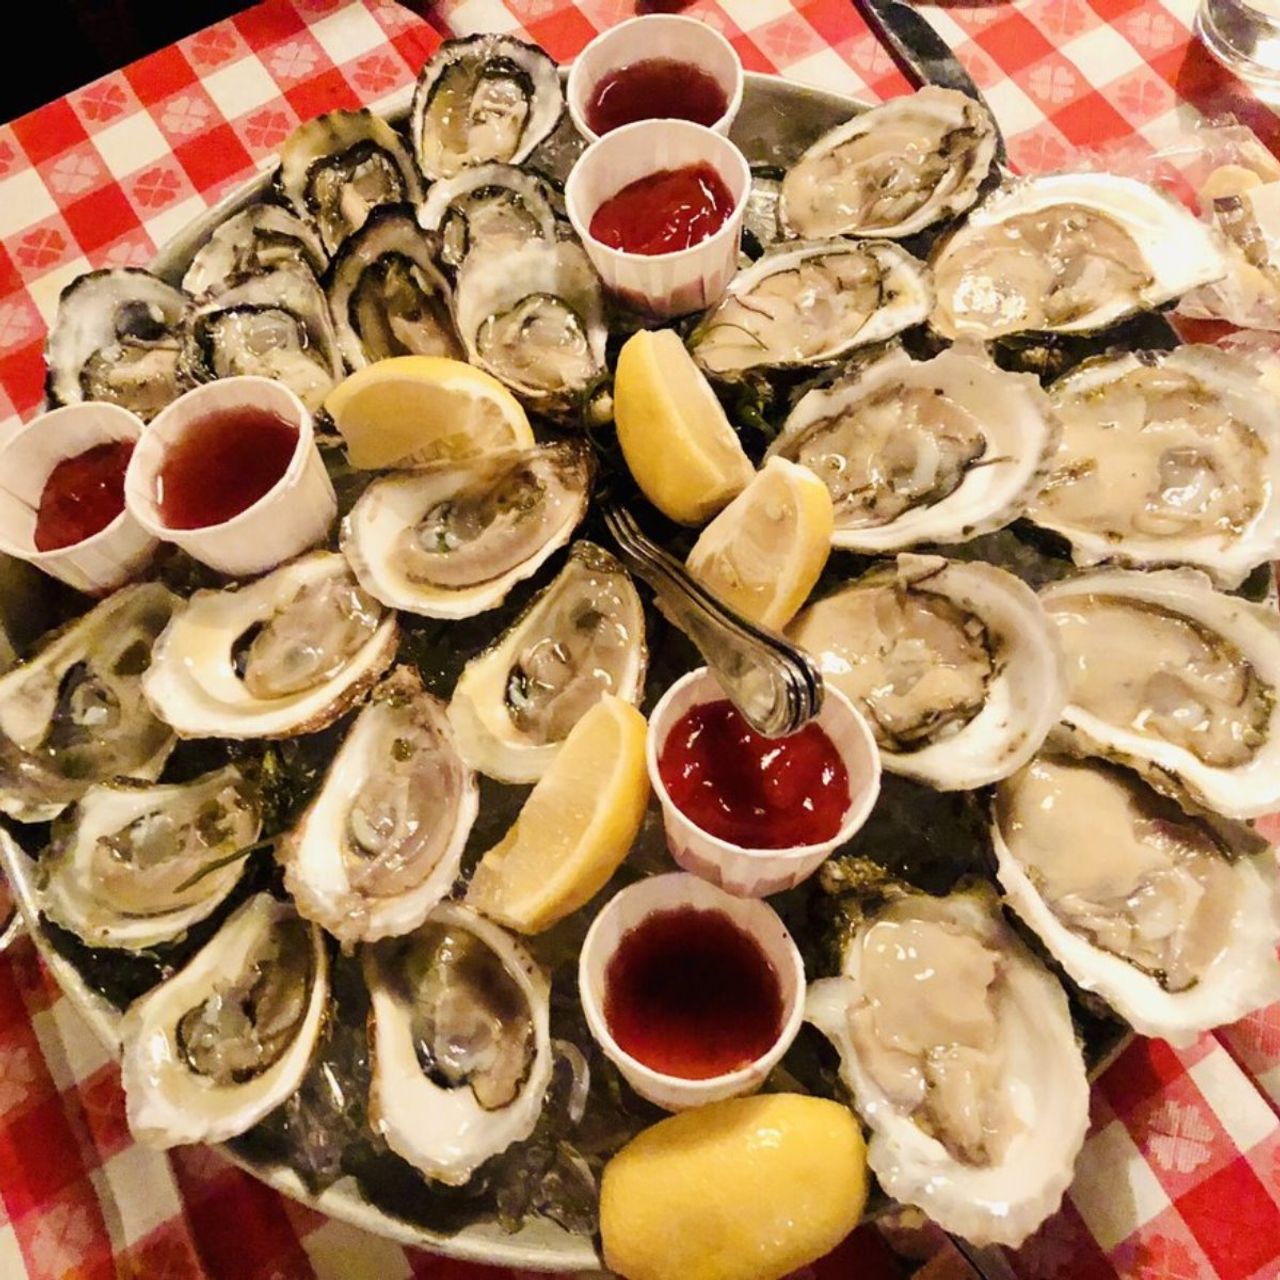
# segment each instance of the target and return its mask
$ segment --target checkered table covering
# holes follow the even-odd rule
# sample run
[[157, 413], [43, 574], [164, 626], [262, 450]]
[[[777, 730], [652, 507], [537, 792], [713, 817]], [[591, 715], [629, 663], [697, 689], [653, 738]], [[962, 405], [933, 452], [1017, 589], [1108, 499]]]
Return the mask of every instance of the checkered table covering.
[[[90, 267], [146, 264], [158, 246], [229, 188], [272, 161], [274, 150], [299, 120], [338, 106], [378, 105], [408, 83], [442, 36], [485, 30], [523, 31], [561, 59], [571, 58], [597, 31], [636, 12], [631, 0], [447, 0], [425, 7], [425, 20], [389, 0], [269, 0], [0, 128], [0, 423], [14, 424], [37, 410], [42, 390], [41, 340], [63, 285]], [[513, 1273], [456, 1264], [365, 1235], [278, 1196], [201, 1147], [161, 1156], [131, 1142], [117, 1069], [39, 964], [28, 942], [0, 958], [0, 1280], [98, 1280], [113, 1276], [182, 1280], [396, 1279], [497, 1280]], [[1276, 1280], [1280, 1275], [1280, 1007], [1175, 1051], [1161, 1043], [1136, 1041], [1095, 1087], [1092, 1129], [1063, 1209], [1009, 1262], [1024, 1280], [1091, 1280], [1116, 1275], [1164, 1280]], [[1157, 148], [1170, 127], [1232, 111], [1274, 148], [1280, 145], [1280, 120], [1212, 62], [1189, 36], [1195, 0], [991, 0], [921, 7], [982, 87], [1004, 129], [1014, 165], [1029, 171], [1059, 167], [1080, 147]], [[749, 67], [878, 101], [908, 87], [846, 0], [699, 0], [685, 9], [727, 33]], [[810, 1280], [896, 1275], [878, 1236], [866, 1229], [804, 1275]]]

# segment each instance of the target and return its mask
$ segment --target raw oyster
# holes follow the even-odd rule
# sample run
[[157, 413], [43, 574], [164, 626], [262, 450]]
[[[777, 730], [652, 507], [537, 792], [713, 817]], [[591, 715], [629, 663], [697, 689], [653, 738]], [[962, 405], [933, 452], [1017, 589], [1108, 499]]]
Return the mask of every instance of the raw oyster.
[[1019, 1245], [1055, 1210], [1070, 1180], [1088, 1125], [1088, 1086], [1065, 995], [1057, 980], [1032, 956], [1003, 921], [993, 891], [986, 887], [939, 898], [906, 893], [863, 922], [845, 948], [840, 976], [810, 984], [805, 1016], [838, 1047], [842, 1077], [871, 1133], [867, 1161], [889, 1196], [922, 1209], [940, 1226], [977, 1244]]
[[1069, 539], [1076, 564], [1088, 566], [1111, 560], [1146, 568], [1186, 562], [1207, 571], [1221, 587], [1237, 587], [1254, 566], [1280, 556], [1280, 411], [1247, 361], [1210, 347], [1182, 346], [1170, 351], [1135, 352], [1091, 360], [1054, 384], [1050, 393], [1064, 430], [1047, 482], [1027, 513], [1033, 521]]
[[1099, 994], [1140, 1033], [1187, 1044], [1201, 1032], [1237, 1019], [1280, 998], [1280, 967], [1276, 955], [1280, 905], [1274, 856], [1266, 842], [1245, 826], [1191, 816], [1133, 776], [1101, 762], [1039, 757], [997, 787], [992, 835], [1000, 882], [1011, 905], [1078, 985]]
[[1170, 197], [1134, 179], [1099, 173], [1049, 175], [1013, 181], [972, 211], [955, 233], [940, 244], [932, 259], [937, 301], [930, 322], [945, 337], [987, 340], [1022, 332], [1083, 333], [1100, 330], [1133, 313], [1170, 302], [1196, 286], [1221, 278], [1228, 266], [1218, 236]]
[[432, 617], [463, 618], [497, 606], [516, 583], [532, 575], [569, 537], [586, 512], [593, 472], [592, 451], [583, 443], [566, 441], [538, 446], [534, 450], [501, 452], [476, 460], [444, 463], [378, 478], [366, 489], [342, 524], [341, 547], [363, 588], [387, 606]]
[[1019, 515], [1038, 487], [1059, 432], [1047, 398], [1034, 376], [1002, 372], [981, 352], [950, 348], [929, 361], [915, 362], [898, 348], [825, 389], [810, 391], [796, 404], [769, 452], [807, 465], [831, 490], [835, 519], [832, 545], [870, 553], [901, 549], [924, 543], [960, 542], [1001, 527]]
[[280, 166], [275, 179], [279, 192], [299, 216], [315, 226], [327, 254], [333, 255], [346, 237], [361, 227], [373, 209], [383, 204], [416, 203], [422, 198], [421, 182], [411, 156], [400, 136], [387, 122], [366, 109], [354, 111], [333, 111], [299, 125], [281, 147]]
[[194, 256], [183, 278], [183, 288], [193, 296], [201, 296], [235, 277], [251, 274], [265, 274], [287, 265], [303, 267], [319, 277], [328, 263], [328, 256], [313, 228], [289, 211], [275, 204], [262, 203], [253, 205], [221, 223]]
[[528, 953], [512, 936], [462, 906], [441, 904], [415, 933], [375, 944], [363, 950], [366, 980], [371, 994], [373, 1079], [369, 1106], [371, 1123], [397, 1153], [434, 1181], [461, 1186], [484, 1161], [530, 1135], [536, 1123], [551, 1076], [553, 1057], [549, 1035], [550, 983]]
[[138, 949], [173, 940], [214, 911], [238, 883], [244, 864], [233, 855], [257, 841], [261, 826], [260, 802], [236, 766], [228, 766], [187, 783], [160, 785], [120, 780], [91, 787], [72, 810], [55, 822], [51, 845], [40, 859], [40, 909], [54, 923], [76, 934], [90, 946]]
[[175, 741], [169, 728], [153, 714], [140, 695], [140, 682], [152, 659], [152, 647], [181, 601], [159, 584], [149, 583], [123, 588], [46, 643], [36, 656], [0, 677], [0, 811], [22, 822], [49, 821], [94, 785], [122, 775], [151, 781], [159, 775]]
[[600, 281], [581, 246], [571, 240], [548, 243], [535, 239], [518, 246], [501, 242], [472, 251], [458, 273], [455, 295], [455, 319], [470, 360], [498, 378], [531, 408], [550, 413], [569, 409], [581, 401], [605, 372], [605, 345], [608, 337]]
[[229, 376], [252, 375], [268, 377], [285, 384], [313, 411], [318, 410], [329, 390], [342, 375], [343, 368], [325, 295], [310, 271], [294, 263], [268, 273], [233, 278], [199, 303], [191, 320], [183, 351], [183, 369], [194, 381], [205, 382]]
[[840, 236], [904, 237], [971, 207], [996, 155], [997, 129], [987, 109], [962, 92], [931, 85], [867, 111], [822, 136], [789, 170], [782, 185], [780, 217], [788, 233], [806, 238]]
[[511, 782], [534, 782], [544, 774], [573, 725], [607, 692], [637, 705], [641, 697], [646, 660], [643, 607], [631, 579], [615, 558], [591, 542], [574, 543], [567, 564], [493, 646], [466, 664], [448, 708], [464, 756], [473, 767], [493, 778]]
[[557, 67], [542, 49], [506, 35], [480, 34], [445, 42], [425, 64], [419, 78], [411, 107], [410, 128], [415, 155], [422, 171], [431, 180], [452, 178], [464, 168], [495, 161], [518, 165], [556, 127], [565, 105]]
[[415, 930], [452, 887], [477, 809], [476, 780], [461, 758], [442, 703], [425, 692], [415, 669], [400, 666], [376, 689], [343, 742], [316, 797], [277, 853], [285, 871], [285, 883], [303, 916], [323, 926], [346, 947]]
[[318, 731], [337, 719], [374, 684], [394, 658], [398, 637], [396, 618], [360, 589], [342, 555], [318, 551], [288, 563], [246, 586], [198, 591], [176, 615], [155, 646], [152, 663], [143, 680], [143, 691], [154, 709], [181, 737], [276, 738]]
[[354, 370], [381, 359], [408, 354], [461, 358], [463, 352], [452, 323], [450, 288], [435, 264], [438, 241], [419, 227], [412, 205], [385, 205], [373, 210], [362, 227], [348, 238], [336, 253], [325, 283], [339, 347], [349, 369]]
[[946, 791], [974, 789], [1012, 774], [1034, 754], [1058, 720], [1067, 692], [1054, 628], [1031, 589], [1013, 575], [990, 564], [948, 561], [940, 557], [903, 554], [807, 608], [788, 628], [788, 635], [817, 658], [824, 677], [852, 699], [874, 731], [885, 768]]
[[46, 393], [50, 407], [96, 399], [118, 404], [149, 421], [190, 384], [179, 367], [182, 333], [191, 301], [180, 291], [140, 269], [122, 268], [90, 272], [75, 279], [60, 295], [57, 315], [46, 341]]
[[1273, 608], [1214, 591], [1205, 577], [1194, 570], [1112, 571], [1082, 575], [1047, 587], [1040, 593], [1044, 608], [1056, 628], [1067, 660], [1068, 698], [1057, 737], [1074, 751], [1100, 755], [1133, 766], [1154, 785], [1233, 818], [1253, 818], [1280, 809], [1280, 622]]
[[925, 266], [892, 241], [834, 241], [782, 242], [732, 279], [724, 297], [711, 309], [689, 339], [696, 361], [712, 376], [734, 378], [751, 369], [774, 369], [831, 363], [858, 347], [883, 341], [925, 320], [933, 304], [933, 292]]
[[438, 181], [430, 187], [418, 214], [423, 227], [440, 235], [440, 259], [449, 267], [458, 268], [472, 248], [505, 240], [518, 244], [533, 239], [554, 243], [558, 233], [548, 185], [538, 174], [506, 164], [492, 163], [466, 168], [454, 178]]
[[302, 921], [290, 907], [262, 893], [242, 905], [184, 968], [130, 1006], [121, 1024], [122, 1074], [129, 1126], [136, 1139], [158, 1149], [186, 1143], [223, 1141], [248, 1129], [292, 1095], [302, 1080], [322, 1030], [328, 995], [328, 962], [321, 930]]

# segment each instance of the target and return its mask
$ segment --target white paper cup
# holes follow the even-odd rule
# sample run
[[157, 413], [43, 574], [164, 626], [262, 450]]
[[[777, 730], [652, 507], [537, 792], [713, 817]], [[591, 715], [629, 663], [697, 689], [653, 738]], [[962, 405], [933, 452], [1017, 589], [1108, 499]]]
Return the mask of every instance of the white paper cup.
[[[750, 168], [741, 151], [724, 137], [700, 125], [678, 120], [654, 120], [623, 126], [590, 145], [570, 172], [565, 191], [566, 208], [571, 222], [606, 287], [635, 309], [663, 319], [703, 309], [719, 298], [737, 270], [740, 235], [751, 185]], [[655, 256], [626, 252], [601, 243], [589, 233], [592, 218], [603, 203], [631, 183], [652, 174], [702, 163], [710, 164], [725, 183], [735, 202], [731, 215], [714, 234], [686, 249]]]
[[[806, 984], [802, 958], [780, 917], [766, 904], [753, 899], [735, 897], [694, 876], [676, 872], [644, 879], [620, 891], [600, 911], [588, 932], [579, 957], [579, 987], [583, 1010], [593, 1036], [637, 1094], [673, 1112], [753, 1092], [761, 1086], [795, 1039], [802, 1021]], [[757, 942], [777, 974], [783, 1009], [781, 1029], [777, 1040], [765, 1054], [738, 1071], [700, 1080], [692, 1080], [655, 1071], [624, 1051], [612, 1036], [605, 1017], [605, 983], [608, 966], [624, 936], [654, 913], [683, 908], [720, 911]]]
[[110, 403], [86, 401], [50, 411], [32, 420], [0, 446], [0, 551], [27, 561], [78, 590], [99, 595], [115, 589], [146, 566], [158, 546], [157, 540], [130, 515], [126, 508], [98, 533], [64, 548], [42, 552], [35, 548], [34, 535], [39, 504], [48, 477], [58, 463], [109, 441], [138, 440], [145, 430], [142, 421], [129, 411]]
[[[136, 521], [155, 536], [179, 546], [199, 562], [227, 575], [244, 576], [264, 572], [324, 540], [337, 514], [336, 496], [314, 440], [312, 417], [301, 402], [287, 387], [270, 379], [244, 376], [224, 379], [194, 388], [165, 409], [151, 424], [135, 450], [125, 480], [126, 504]], [[225, 522], [196, 529], [175, 529], [166, 525], [156, 500], [157, 478], [166, 453], [195, 422], [222, 412], [250, 407], [272, 413], [298, 429], [298, 441], [288, 467], [278, 482], [252, 505]]]
[[777, 849], [742, 847], [703, 831], [674, 804], [661, 777], [658, 762], [668, 734], [683, 715], [698, 705], [727, 698], [713, 674], [705, 667], [685, 675], [668, 690], [651, 714], [646, 748], [648, 771], [653, 789], [660, 802], [668, 846], [674, 860], [686, 870], [704, 878], [732, 894], [761, 897], [790, 889], [811, 875], [834, 850], [852, 838], [869, 816], [879, 795], [881, 768], [879, 750], [869, 726], [845, 695], [827, 683], [822, 710], [815, 721], [838, 749], [849, 775], [850, 799], [839, 830], [831, 840], [816, 844]]
[[599, 137], [587, 124], [586, 108], [601, 80], [610, 72], [650, 59], [670, 59], [695, 66], [715, 79], [725, 95], [727, 105], [724, 113], [710, 128], [726, 137], [742, 104], [744, 76], [741, 60], [728, 39], [702, 20], [674, 15], [646, 15], [627, 20], [600, 33], [582, 50], [570, 68], [566, 88], [566, 98], [572, 121], [584, 138], [593, 142]]

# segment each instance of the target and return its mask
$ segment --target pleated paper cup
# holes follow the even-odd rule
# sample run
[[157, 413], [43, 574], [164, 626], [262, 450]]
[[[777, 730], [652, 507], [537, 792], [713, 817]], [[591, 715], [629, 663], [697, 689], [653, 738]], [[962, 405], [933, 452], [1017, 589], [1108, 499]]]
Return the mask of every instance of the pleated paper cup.
[[[156, 537], [177, 545], [195, 559], [221, 573], [239, 577], [264, 572], [324, 541], [338, 513], [335, 493], [316, 444], [311, 415], [299, 399], [284, 385], [267, 378], [246, 376], [223, 379], [192, 389], [169, 406], [152, 422], [134, 452], [125, 480], [126, 507], [139, 524]], [[198, 528], [176, 529], [166, 524], [157, 500], [157, 481], [166, 453], [178, 444], [194, 424], [215, 415], [247, 409], [270, 412], [297, 429], [298, 441], [285, 473], [267, 493], [228, 521]]]
[[[697, 877], [677, 872], [646, 878], [620, 891], [600, 911], [587, 934], [579, 958], [579, 993], [590, 1032], [636, 1093], [667, 1110], [677, 1111], [754, 1092], [761, 1086], [793, 1042], [801, 1026], [806, 985], [802, 957], [780, 917], [764, 902], [732, 896]], [[656, 913], [684, 908], [720, 912], [755, 941], [776, 972], [783, 1010], [779, 1037], [764, 1054], [737, 1071], [695, 1081], [654, 1070], [626, 1052], [612, 1036], [605, 1014], [607, 969], [625, 935]]]
[[[719, 134], [697, 124], [676, 120], [652, 120], [624, 126], [605, 135], [586, 149], [570, 173], [565, 190], [566, 209], [571, 222], [605, 286], [631, 308], [661, 320], [704, 309], [720, 297], [737, 270], [741, 231], [751, 184], [750, 166], [737, 147]], [[722, 178], [735, 203], [730, 217], [714, 234], [684, 250], [653, 255], [626, 252], [604, 244], [590, 234], [591, 221], [602, 204], [630, 184], [651, 174], [706, 163]]]
[[0, 448], [0, 551], [24, 560], [74, 588], [90, 594], [104, 594], [123, 584], [146, 566], [157, 548], [158, 541], [124, 509], [98, 533], [61, 549], [37, 551], [34, 541], [37, 514], [44, 486], [57, 463], [112, 441], [138, 441], [145, 429], [142, 421], [129, 411], [109, 403], [92, 401], [69, 405], [41, 415], [13, 434]]
[[743, 847], [715, 836], [695, 824], [672, 800], [657, 765], [667, 738], [678, 721], [696, 706], [728, 698], [711, 672], [705, 666], [686, 675], [669, 688], [650, 716], [647, 744], [647, 763], [650, 780], [661, 807], [668, 848], [679, 866], [733, 894], [760, 898], [794, 887], [813, 874], [830, 854], [853, 837], [869, 817], [879, 793], [881, 768], [878, 746], [867, 723], [845, 695], [827, 683], [822, 709], [816, 722], [833, 742], [847, 770], [851, 795], [837, 834], [822, 843], [777, 849]]

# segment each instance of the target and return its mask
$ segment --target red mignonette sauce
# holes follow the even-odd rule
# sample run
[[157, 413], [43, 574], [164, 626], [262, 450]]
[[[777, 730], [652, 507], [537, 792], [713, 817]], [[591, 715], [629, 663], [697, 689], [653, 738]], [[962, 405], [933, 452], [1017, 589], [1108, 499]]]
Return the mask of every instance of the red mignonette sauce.
[[670, 58], [644, 59], [609, 72], [597, 84], [585, 106], [585, 118], [591, 130], [599, 136], [627, 124], [655, 118], [688, 120], [709, 127], [718, 122], [728, 108], [728, 98], [720, 84], [714, 77], [695, 65]]
[[818, 844], [837, 836], [849, 806], [851, 794], [848, 771], [834, 743], [819, 725], [811, 723], [785, 738], [770, 739], [756, 733], [727, 699], [696, 705], [676, 722], [663, 744], [658, 763], [659, 774], [673, 803], [696, 825], [711, 835], [744, 848], [776, 849]]
[[47, 478], [40, 497], [33, 537], [35, 549], [42, 552], [57, 550], [79, 543], [105, 529], [124, 509], [124, 478], [134, 446], [132, 439], [105, 442], [57, 463]]
[[735, 201], [727, 185], [712, 166], [702, 163], [677, 169], [657, 171], [631, 183], [601, 204], [592, 218], [589, 231], [596, 240], [614, 249], [645, 255], [657, 255], [686, 249], [707, 239], [722, 227], [732, 215]]
[[605, 971], [604, 1016], [610, 1032], [623, 1051], [655, 1072], [690, 1080], [708, 1079], [744, 1068], [768, 1052], [782, 1032], [784, 1009], [781, 987], [772, 963], [754, 939], [721, 911], [682, 907], [655, 913], [624, 934]]
[[249, 508], [273, 488], [285, 474], [295, 453], [299, 435], [297, 428], [270, 411], [248, 407], [215, 412], [193, 422], [165, 454], [156, 477], [156, 503], [165, 526], [179, 530], [203, 528], [224, 523]]

